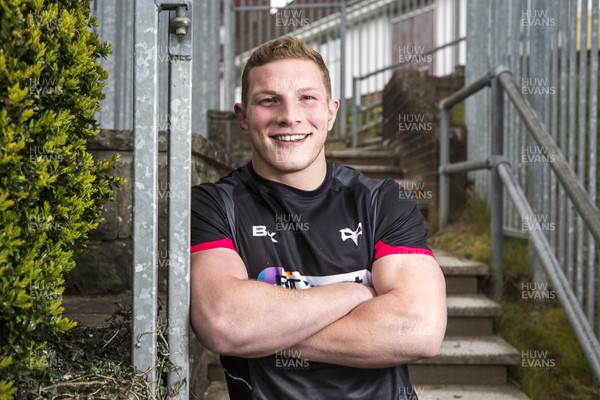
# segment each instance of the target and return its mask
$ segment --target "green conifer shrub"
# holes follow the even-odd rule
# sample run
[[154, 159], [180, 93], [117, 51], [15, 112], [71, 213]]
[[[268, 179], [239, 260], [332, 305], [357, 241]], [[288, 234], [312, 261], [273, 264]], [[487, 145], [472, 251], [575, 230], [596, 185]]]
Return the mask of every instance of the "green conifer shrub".
[[97, 59], [109, 55], [110, 45], [100, 42], [92, 29], [97, 22], [90, 14], [90, 0], [0, 0], [0, 398], [10, 397], [15, 388], [11, 387], [10, 376], [19, 370], [44, 368], [46, 363], [43, 337], [64, 332], [76, 324], [62, 316], [63, 274], [73, 268], [75, 251], [86, 246], [88, 232], [96, 228], [101, 221], [102, 205], [111, 199], [113, 189], [122, 183], [120, 178], [110, 175], [118, 158], [96, 163], [86, 148], [86, 141], [100, 133], [93, 115], [98, 110], [107, 73], [98, 64]]

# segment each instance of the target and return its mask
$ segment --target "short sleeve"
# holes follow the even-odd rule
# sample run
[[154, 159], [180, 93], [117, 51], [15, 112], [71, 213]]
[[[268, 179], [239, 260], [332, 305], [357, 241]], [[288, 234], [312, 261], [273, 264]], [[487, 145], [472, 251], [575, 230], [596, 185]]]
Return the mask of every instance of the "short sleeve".
[[407, 191], [402, 188], [393, 180], [388, 180], [381, 188], [379, 193], [375, 235], [375, 259], [392, 254], [425, 254], [433, 257], [433, 253], [426, 243], [427, 235], [425, 229], [424, 220], [417, 204]]
[[227, 248], [237, 251], [235, 247], [231, 231], [228, 224], [227, 215], [218, 189], [216, 185], [211, 183], [207, 183], [192, 187], [191, 212], [191, 246], [190, 251], [193, 253], [198, 251], [216, 248]]

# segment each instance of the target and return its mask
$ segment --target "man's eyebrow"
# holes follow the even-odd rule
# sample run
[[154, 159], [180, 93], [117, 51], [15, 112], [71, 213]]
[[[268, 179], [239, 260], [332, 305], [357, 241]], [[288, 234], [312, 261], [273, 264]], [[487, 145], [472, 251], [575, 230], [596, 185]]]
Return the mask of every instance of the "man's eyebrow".
[[[279, 91], [270, 89], [264, 89], [251, 94], [250, 97], [253, 98], [257, 96], [264, 95], [280, 96], [281, 94]], [[296, 90], [296, 93], [300, 93], [313, 92], [318, 91], [318, 88], [314, 87], [303, 87], [305, 88], [300, 88]]]
[[318, 88], [314, 87], [304, 87], [306, 88], [302, 88], [298, 89], [298, 92], [302, 93], [312, 91], [318, 91]]
[[251, 96], [264, 95], [264, 94], [271, 95], [279, 95], [278, 91], [266, 89], [265, 90], [261, 90], [251, 94], [253, 95]]

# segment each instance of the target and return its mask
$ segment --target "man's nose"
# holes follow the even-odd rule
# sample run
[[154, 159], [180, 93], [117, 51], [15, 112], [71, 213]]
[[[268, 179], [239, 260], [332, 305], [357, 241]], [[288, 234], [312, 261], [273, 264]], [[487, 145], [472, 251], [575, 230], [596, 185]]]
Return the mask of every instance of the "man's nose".
[[281, 107], [279, 107], [279, 112], [277, 118], [277, 123], [281, 125], [288, 126], [292, 126], [301, 122], [301, 111], [297, 103], [291, 99], [286, 99], [282, 101]]

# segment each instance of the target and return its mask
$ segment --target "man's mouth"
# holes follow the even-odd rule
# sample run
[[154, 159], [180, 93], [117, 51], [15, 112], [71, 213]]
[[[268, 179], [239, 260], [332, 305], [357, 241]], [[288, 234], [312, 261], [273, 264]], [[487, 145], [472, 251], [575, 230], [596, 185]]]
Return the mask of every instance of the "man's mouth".
[[310, 135], [308, 134], [296, 134], [292, 135], [277, 135], [273, 136], [274, 139], [279, 141], [286, 142], [298, 142], [304, 139]]

